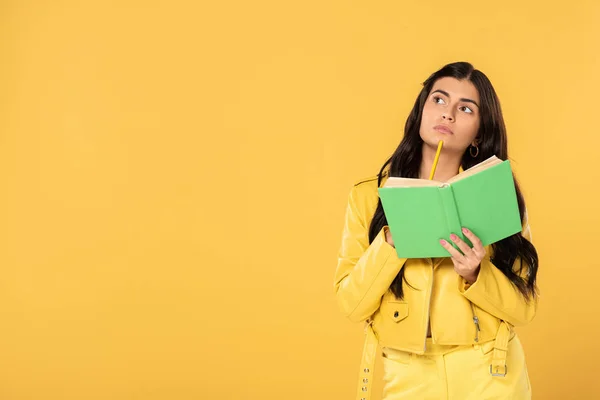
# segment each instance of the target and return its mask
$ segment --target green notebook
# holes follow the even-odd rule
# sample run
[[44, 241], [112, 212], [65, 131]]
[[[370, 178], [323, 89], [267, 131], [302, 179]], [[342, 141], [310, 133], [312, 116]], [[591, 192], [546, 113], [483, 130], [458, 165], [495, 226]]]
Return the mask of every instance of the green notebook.
[[462, 232], [461, 227], [466, 227], [482, 240], [483, 246], [491, 244], [521, 231], [521, 223], [513, 177], [509, 161], [503, 161], [492, 155], [492, 157], [462, 172], [446, 182], [432, 180], [390, 177], [378, 191], [397, 253], [399, 258], [421, 258], [450, 257], [449, 253], [439, 243], [439, 239], [449, 239], [451, 233], [456, 234], [468, 244], [472, 245]]

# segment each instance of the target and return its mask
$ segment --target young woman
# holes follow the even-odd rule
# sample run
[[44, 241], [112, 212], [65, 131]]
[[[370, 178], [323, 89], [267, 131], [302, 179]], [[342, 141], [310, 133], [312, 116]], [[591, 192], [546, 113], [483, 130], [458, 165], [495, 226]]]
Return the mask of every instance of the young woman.
[[[483, 246], [476, 233], [463, 226], [463, 232], [473, 245], [469, 246], [456, 235], [441, 239], [439, 245], [448, 250], [448, 257], [436, 259], [398, 259], [377, 190], [389, 176], [428, 179], [439, 141], [444, 143], [435, 174], [435, 180], [443, 181], [494, 155], [503, 160], [507, 159], [507, 137], [499, 100], [489, 79], [469, 63], [460, 62], [447, 65], [427, 78], [406, 122], [404, 136], [395, 152], [383, 165], [378, 175], [357, 182], [351, 190], [346, 211], [345, 226], [334, 280], [338, 304], [345, 315], [353, 321], [366, 323], [366, 338], [361, 365], [357, 400], [368, 399], [371, 391], [375, 353], [379, 343], [383, 354], [385, 400], [414, 399], [478, 399], [531, 399], [531, 391], [523, 349], [512, 327], [525, 325], [533, 319], [537, 308], [536, 281], [538, 254], [532, 244], [524, 199], [515, 180], [515, 185], [523, 230], [519, 233], [488, 246]], [[454, 242], [461, 251], [456, 250], [449, 242]]]

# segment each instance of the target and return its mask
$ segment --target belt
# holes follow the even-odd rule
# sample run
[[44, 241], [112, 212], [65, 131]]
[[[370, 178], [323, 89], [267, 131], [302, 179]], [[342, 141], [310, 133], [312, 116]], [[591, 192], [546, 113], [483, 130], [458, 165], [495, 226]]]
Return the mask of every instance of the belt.
[[374, 368], [378, 345], [378, 339], [374, 332], [372, 327], [373, 321], [369, 319], [366, 321], [365, 332], [365, 339], [360, 367], [359, 382], [356, 400], [368, 400], [370, 399]]
[[[359, 381], [356, 400], [370, 400], [371, 393], [375, 361], [377, 350], [379, 343], [372, 326], [373, 321], [367, 319], [365, 329], [365, 339], [360, 366]], [[506, 362], [508, 347], [508, 343], [510, 339], [512, 328], [507, 322], [501, 321], [495, 340], [492, 361], [490, 365], [490, 373], [492, 376], [505, 377], [507, 373], [507, 366]]]
[[507, 322], [501, 321], [495, 340], [492, 361], [490, 365], [490, 375], [504, 377], [507, 373], [507, 366], [506, 361], [508, 349], [508, 343], [510, 339], [512, 328]]

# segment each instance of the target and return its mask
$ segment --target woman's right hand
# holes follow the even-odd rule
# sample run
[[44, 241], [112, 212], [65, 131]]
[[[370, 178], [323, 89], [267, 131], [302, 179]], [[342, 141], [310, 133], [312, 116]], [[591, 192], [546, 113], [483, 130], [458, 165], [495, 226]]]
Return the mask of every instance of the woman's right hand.
[[389, 244], [393, 247], [395, 247], [394, 242], [392, 238], [391, 234], [388, 227], [386, 226], [384, 229], [386, 241]]

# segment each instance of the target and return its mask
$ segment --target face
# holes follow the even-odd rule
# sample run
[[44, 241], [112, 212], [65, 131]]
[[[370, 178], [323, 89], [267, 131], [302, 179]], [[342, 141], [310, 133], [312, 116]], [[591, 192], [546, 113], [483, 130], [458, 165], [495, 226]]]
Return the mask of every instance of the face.
[[476, 138], [480, 125], [479, 94], [475, 86], [469, 80], [460, 80], [450, 77], [445, 77], [437, 80], [434, 84], [424, 105], [420, 129], [420, 135], [424, 142], [432, 147], [437, 148], [439, 140], [444, 140], [444, 150], [451, 150], [463, 153], [471, 144], [476, 143]]

